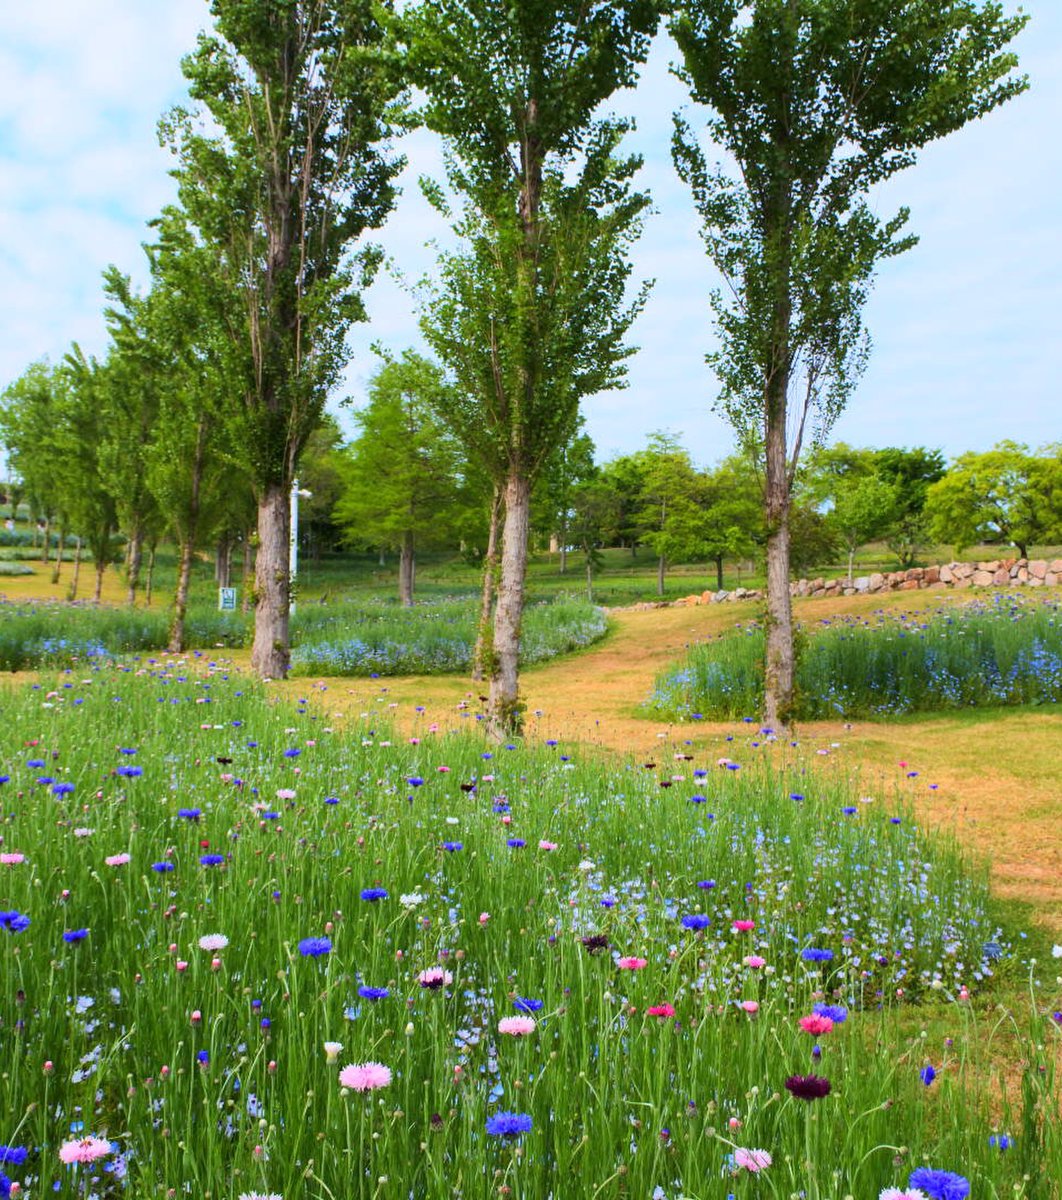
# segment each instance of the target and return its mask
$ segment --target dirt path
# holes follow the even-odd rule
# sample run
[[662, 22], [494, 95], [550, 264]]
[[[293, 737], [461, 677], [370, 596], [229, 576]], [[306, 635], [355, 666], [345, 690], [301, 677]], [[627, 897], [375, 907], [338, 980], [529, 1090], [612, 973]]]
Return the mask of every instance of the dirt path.
[[[890, 723], [806, 723], [798, 731], [801, 752], [818, 770], [850, 774], [867, 794], [888, 798], [900, 787], [925, 823], [950, 828], [967, 848], [990, 861], [993, 884], [1000, 895], [1031, 903], [1040, 922], [1062, 937], [1062, 714], [1032, 711], [957, 714]], [[650, 693], [658, 672], [681, 657], [690, 643], [721, 634], [754, 615], [749, 605], [730, 605], [614, 612], [612, 634], [602, 643], [574, 657], [529, 670], [523, 675], [530, 737], [581, 743], [643, 761], [657, 760], [662, 772], [678, 752], [715, 759], [749, 736], [748, 725], [728, 723], [669, 724], [637, 715], [637, 705]], [[285, 692], [316, 695], [330, 709], [342, 713], [388, 711], [408, 734], [472, 724], [482, 707], [479, 693], [467, 680], [444, 677], [414, 677], [384, 680], [296, 680], [280, 685]], [[798, 616], [806, 622], [843, 611], [866, 611], [872, 606], [863, 598], [800, 602]]]

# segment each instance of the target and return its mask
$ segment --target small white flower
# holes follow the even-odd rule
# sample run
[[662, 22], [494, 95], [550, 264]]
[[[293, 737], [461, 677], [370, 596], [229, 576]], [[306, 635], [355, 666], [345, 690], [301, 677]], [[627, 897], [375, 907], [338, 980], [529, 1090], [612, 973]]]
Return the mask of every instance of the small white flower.
[[1054, 958], [1062, 958], [1062, 945], [1055, 944], [1052, 950], [1052, 954]]
[[417, 892], [413, 892], [400, 895], [399, 900], [400, 904], [408, 910], [414, 909], [424, 902], [424, 896]]

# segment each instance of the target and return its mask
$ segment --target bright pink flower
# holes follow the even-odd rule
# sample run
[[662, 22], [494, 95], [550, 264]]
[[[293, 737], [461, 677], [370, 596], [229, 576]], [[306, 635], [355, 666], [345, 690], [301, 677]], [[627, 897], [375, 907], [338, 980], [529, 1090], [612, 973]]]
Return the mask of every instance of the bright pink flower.
[[734, 1160], [737, 1167], [745, 1169], [752, 1173], [756, 1173], [772, 1165], [771, 1155], [767, 1151], [760, 1149], [750, 1149], [738, 1147], [734, 1151]]
[[617, 960], [617, 967], [624, 970], [639, 970], [644, 968], [648, 965], [647, 959], [635, 956], [624, 956]]
[[732, 923], [732, 927], [735, 931], [742, 932], [749, 932], [755, 929], [755, 921], [746, 919], [735, 919]]
[[531, 1016], [511, 1016], [500, 1019], [498, 1023], [498, 1029], [500, 1033], [515, 1036], [523, 1036], [533, 1033], [536, 1027], [536, 1022]]
[[759, 1011], [759, 1003], [754, 1000], [745, 1000], [740, 1003], [742, 1008], [746, 1013], [755, 1014]]
[[107, 1156], [110, 1152], [110, 1144], [106, 1139], [95, 1137], [88, 1137], [83, 1139], [64, 1142], [59, 1150], [59, 1156], [62, 1162], [68, 1164], [93, 1162]]
[[648, 1015], [664, 1019], [674, 1017], [676, 1012], [675, 1008], [668, 1003], [648, 1007], [646, 1011]]
[[0, 853], [0, 865], [17, 865], [25, 862], [25, 854], [17, 852], [7, 852], [5, 853]]
[[814, 1013], [799, 1019], [799, 1024], [802, 1030], [814, 1036], [818, 1036], [830, 1032], [834, 1026], [832, 1019], [826, 1016]]
[[387, 1066], [374, 1062], [369, 1062], [362, 1064], [352, 1064], [345, 1067], [340, 1072], [339, 1079], [340, 1085], [357, 1092], [365, 1092], [384, 1087], [390, 1084], [392, 1077], [392, 1072]]
[[766, 965], [766, 961], [763, 957], [755, 955], [744, 956], [743, 961], [744, 965], [752, 969], [760, 969]]
[[919, 1189], [915, 1188], [900, 1189], [900, 1188], [889, 1187], [882, 1190], [879, 1196], [879, 1200], [928, 1200], [926, 1193]]

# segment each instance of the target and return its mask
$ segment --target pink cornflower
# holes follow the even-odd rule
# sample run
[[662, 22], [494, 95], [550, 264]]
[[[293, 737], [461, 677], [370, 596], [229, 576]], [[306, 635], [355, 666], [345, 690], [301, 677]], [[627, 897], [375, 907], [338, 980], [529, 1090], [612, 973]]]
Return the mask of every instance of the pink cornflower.
[[68, 1164], [93, 1162], [107, 1156], [110, 1152], [110, 1144], [106, 1139], [95, 1137], [88, 1137], [83, 1139], [64, 1142], [59, 1150], [59, 1156], [62, 1162]]
[[755, 1014], [759, 1011], [759, 1003], [754, 1000], [743, 1000], [741, 1003], [741, 1007], [746, 1013]]
[[665, 1019], [674, 1017], [676, 1012], [675, 1008], [670, 1003], [665, 1003], [660, 1005], [651, 1006], [646, 1009], [647, 1015]]
[[377, 1062], [369, 1062], [362, 1064], [351, 1064], [343, 1068], [338, 1076], [341, 1086], [357, 1092], [366, 1092], [384, 1087], [390, 1084], [392, 1077], [391, 1069]]
[[112, 867], [127, 865], [130, 861], [131, 856], [127, 853], [120, 853], [113, 855], [107, 856], [104, 861], [107, 866]]
[[445, 986], [449, 986], [452, 982], [452, 974], [439, 967], [433, 967], [419, 972], [418, 981], [422, 988], [431, 989], [438, 989]]
[[732, 923], [732, 927], [735, 931], [742, 932], [749, 932], [755, 929], [755, 921], [746, 919], [735, 919]]
[[734, 1160], [737, 1167], [745, 1169], [752, 1173], [756, 1173], [772, 1165], [771, 1155], [767, 1151], [760, 1149], [750, 1149], [737, 1146], [734, 1151]]
[[229, 940], [225, 934], [218, 933], [201, 936], [199, 940], [199, 944], [200, 948], [206, 951], [216, 952], [223, 949], [228, 946]]
[[532, 1033], [537, 1026], [535, 1020], [529, 1016], [509, 1016], [499, 1020], [498, 1029], [500, 1033], [515, 1036], [524, 1036]]
[[647, 959], [635, 956], [624, 956], [617, 959], [617, 968], [625, 970], [639, 970], [645, 968], [648, 964]]
[[903, 1189], [893, 1187], [889, 1187], [882, 1190], [879, 1196], [879, 1200], [928, 1200], [926, 1193], [920, 1189], [914, 1188]]
[[25, 854], [17, 852], [0, 853], [0, 865], [17, 865], [25, 862]]
[[814, 1013], [800, 1018], [799, 1023], [802, 1030], [812, 1035], [816, 1036], [830, 1032], [834, 1026], [832, 1019], [823, 1015]]
[[763, 957], [755, 955], [744, 956], [743, 961], [744, 966], [754, 969], [760, 969], [766, 965], [766, 961]]
[[546, 840], [540, 840], [539, 844], [539, 849], [547, 852], [556, 850], [559, 847], [557, 843]]
[[282, 788], [276, 790], [276, 798], [282, 800], [291, 800], [296, 798], [296, 792], [292, 789]]

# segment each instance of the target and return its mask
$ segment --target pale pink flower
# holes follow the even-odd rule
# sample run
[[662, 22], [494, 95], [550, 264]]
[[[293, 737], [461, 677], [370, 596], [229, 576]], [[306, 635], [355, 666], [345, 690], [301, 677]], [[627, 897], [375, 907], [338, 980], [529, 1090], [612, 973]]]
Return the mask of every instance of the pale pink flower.
[[647, 959], [635, 956], [624, 956], [617, 959], [617, 967], [624, 970], [639, 970], [644, 968], [648, 965]]
[[927, 1196], [921, 1189], [913, 1188], [904, 1189], [892, 1187], [889, 1187], [882, 1190], [879, 1196], [879, 1200], [927, 1200]]
[[9, 865], [7, 866], [22, 864], [25, 860], [25, 854], [17, 852], [0, 853], [0, 865]]
[[107, 856], [104, 861], [107, 866], [112, 867], [116, 867], [126, 865], [130, 862], [131, 856], [127, 853], [121, 853], [113, 855]]
[[743, 961], [744, 966], [754, 969], [760, 969], [766, 965], [766, 961], [763, 957], [755, 955], [744, 956]]
[[87, 827], [75, 827], [73, 831], [74, 836], [78, 838], [85, 838], [93, 835], [94, 829]]
[[276, 790], [276, 798], [282, 800], [291, 800], [296, 798], [296, 793], [294, 789], [282, 788]]
[[342, 1069], [339, 1076], [339, 1081], [342, 1086], [357, 1092], [365, 1092], [384, 1087], [390, 1084], [392, 1077], [392, 1071], [387, 1067], [377, 1062], [369, 1062], [362, 1064], [350, 1064]]
[[536, 1028], [536, 1022], [531, 1016], [511, 1016], [500, 1019], [498, 1025], [499, 1033], [515, 1036], [522, 1036], [531, 1034]]
[[759, 1011], [759, 1003], [754, 1000], [743, 1000], [741, 1003], [741, 1007], [746, 1013], [755, 1014]]
[[451, 973], [439, 967], [433, 967], [419, 972], [418, 981], [422, 988], [431, 989], [437, 989], [451, 984], [453, 978]]
[[206, 951], [216, 952], [223, 949], [228, 946], [229, 940], [226, 935], [219, 933], [205, 935], [199, 938], [199, 944], [200, 948]]
[[558, 848], [558, 844], [547, 840], [540, 840], [539, 845], [539, 849], [547, 852], [556, 850]]
[[59, 1156], [62, 1162], [68, 1164], [93, 1162], [107, 1156], [110, 1152], [110, 1144], [106, 1139], [95, 1137], [88, 1137], [83, 1139], [64, 1142], [59, 1150]]
[[283, 1200], [283, 1196], [278, 1193], [269, 1193], [251, 1192], [249, 1193], [241, 1193], [238, 1200]]
[[772, 1165], [771, 1155], [767, 1151], [760, 1149], [749, 1149], [737, 1146], [734, 1151], [734, 1160], [737, 1167], [745, 1169], [752, 1173], [756, 1173]]

